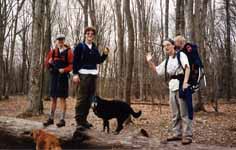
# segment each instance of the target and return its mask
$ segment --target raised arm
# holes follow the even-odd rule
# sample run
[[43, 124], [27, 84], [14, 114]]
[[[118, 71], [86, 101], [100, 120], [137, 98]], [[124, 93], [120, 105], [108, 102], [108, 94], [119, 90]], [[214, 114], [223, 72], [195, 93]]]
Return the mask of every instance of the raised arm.
[[149, 52], [146, 56], [146, 59], [149, 65], [149, 67], [159, 75], [164, 75], [165, 73], [165, 66], [166, 60], [162, 61], [157, 67], [151, 60], [152, 60], [152, 57], [150, 53]]
[[150, 53], [149, 52], [146, 56], [146, 59], [148, 63], [150, 68], [154, 71], [156, 72], [156, 67], [154, 63], [153, 63], [151, 59], [152, 59], [152, 57]]
[[106, 47], [103, 51], [102, 56], [101, 54], [101, 57], [99, 53], [100, 59], [99, 57], [98, 64], [104, 63], [103, 62], [107, 59], [108, 55], [109, 51], [110, 51], [109, 48]]

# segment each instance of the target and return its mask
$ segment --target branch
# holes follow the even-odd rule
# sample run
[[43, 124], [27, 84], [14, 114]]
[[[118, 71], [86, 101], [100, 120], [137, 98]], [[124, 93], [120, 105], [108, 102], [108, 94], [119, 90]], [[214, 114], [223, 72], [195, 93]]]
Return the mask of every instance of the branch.
[[84, 5], [81, 0], [77, 0], [80, 4], [83, 9], [84, 9]]

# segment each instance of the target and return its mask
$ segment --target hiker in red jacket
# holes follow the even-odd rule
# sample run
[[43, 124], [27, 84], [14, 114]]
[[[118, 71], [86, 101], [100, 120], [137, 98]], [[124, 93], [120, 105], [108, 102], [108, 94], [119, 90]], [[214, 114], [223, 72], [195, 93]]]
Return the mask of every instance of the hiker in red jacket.
[[50, 96], [51, 98], [51, 108], [49, 117], [47, 121], [43, 123], [44, 126], [48, 126], [52, 124], [54, 124], [54, 114], [56, 109], [57, 101], [58, 97], [60, 99], [61, 111], [61, 116], [60, 121], [61, 122], [57, 123], [57, 127], [61, 127], [65, 126], [65, 122], [66, 104], [66, 99], [68, 96], [68, 83], [69, 73], [72, 69], [73, 53], [70, 47], [65, 44], [65, 37], [63, 34], [59, 34], [56, 39], [56, 43], [57, 47], [49, 51], [47, 58], [45, 63], [51, 74]]

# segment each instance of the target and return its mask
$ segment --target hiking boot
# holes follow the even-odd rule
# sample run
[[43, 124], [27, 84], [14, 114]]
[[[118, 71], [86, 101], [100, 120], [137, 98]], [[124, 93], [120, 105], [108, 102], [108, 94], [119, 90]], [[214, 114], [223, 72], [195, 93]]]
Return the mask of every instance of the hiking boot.
[[76, 127], [76, 131], [85, 131], [89, 128], [86, 128], [82, 125], [77, 125]]
[[83, 124], [82, 124], [85, 128], [89, 129], [93, 127], [93, 125], [87, 121]]
[[49, 118], [46, 122], [43, 123], [43, 126], [47, 127], [48, 126], [54, 124], [54, 120]]
[[81, 126], [86, 129], [89, 129], [94, 126], [87, 121], [82, 120], [80, 119], [76, 119], [77, 129], [79, 127], [80, 129]]
[[91, 128], [92, 126], [93, 128], [93, 125], [87, 122], [86, 123], [80, 124], [78, 124], [76, 128], [78, 129], [76, 130], [83, 131], [84, 131]]
[[174, 141], [178, 141], [182, 140], [182, 137], [180, 136], [172, 136], [170, 137], [169, 137], [165, 140], [168, 142]]
[[192, 138], [190, 137], [183, 137], [182, 142], [183, 145], [187, 145], [192, 143]]
[[60, 122], [56, 124], [58, 128], [65, 126], [65, 120], [60, 120]]

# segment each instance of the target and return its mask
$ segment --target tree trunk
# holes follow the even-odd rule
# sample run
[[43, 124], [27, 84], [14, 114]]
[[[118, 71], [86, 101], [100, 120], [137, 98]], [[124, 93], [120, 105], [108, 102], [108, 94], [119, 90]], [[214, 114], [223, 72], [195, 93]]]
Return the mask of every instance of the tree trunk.
[[[4, 74], [3, 76], [4, 70], [4, 63], [3, 52], [5, 40], [5, 35], [7, 23], [7, 16], [6, 18], [7, 12], [6, 13], [7, 9], [7, 6], [6, 1], [0, 1], [0, 28], [1, 26], [0, 31], [0, 82], [3, 83], [4, 79], [3, 81]], [[0, 100], [2, 99], [3, 91], [3, 84], [0, 84]]]
[[191, 42], [193, 42], [194, 24], [193, 9], [193, 0], [185, 0], [185, 6], [186, 4], [185, 11], [185, 21], [186, 25], [185, 23], [186, 27], [186, 39]]
[[123, 1], [117, 0], [115, 2], [115, 10], [117, 23], [117, 35], [118, 51], [118, 61], [119, 59], [118, 68], [118, 85], [119, 83], [117, 91], [118, 95], [119, 98], [123, 99], [123, 92], [124, 80], [123, 82], [124, 74], [124, 42], [124, 28], [122, 24], [123, 22], [121, 10], [121, 2]]
[[177, 0], [176, 3], [176, 35], [185, 35], [185, 27], [184, 12], [184, 0]]
[[14, 20], [13, 24], [14, 24], [13, 26], [11, 38], [10, 55], [9, 62], [9, 66], [8, 66], [9, 68], [7, 72], [5, 72], [6, 74], [5, 82], [6, 82], [5, 90], [4, 95], [5, 99], [8, 99], [9, 97], [9, 93], [10, 95], [13, 91], [11, 82], [12, 84], [14, 81], [14, 75], [13, 77], [14, 72], [14, 68], [13, 64], [15, 53], [16, 38], [17, 34], [17, 30], [19, 15], [20, 11], [22, 8], [25, 1], [26, 0], [22, 0], [21, 2], [18, 0], [16, 4], [17, 4], [16, 10], [16, 14], [12, 17], [15, 17], [13, 18]]
[[134, 30], [132, 16], [130, 10], [130, 0], [123, 0], [125, 14], [126, 18], [126, 21], [128, 29], [128, 59], [126, 77], [126, 91], [125, 98], [127, 102], [128, 103], [130, 104], [131, 99], [131, 95], [132, 77], [133, 72], [134, 58]]
[[21, 77], [20, 81], [21, 79], [20, 87], [21, 91], [19, 91], [23, 94], [25, 94], [25, 87], [26, 89], [25, 84], [26, 79], [25, 81], [26, 72], [25, 74], [27, 67], [26, 69], [27, 65], [26, 67], [27, 47], [27, 43], [26, 39], [27, 29], [26, 29], [22, 31], [22, 58], [21, 73]]
[[231, 88], [233, 83], [232, 80], [233, 82], [232, 75], [232, 71], [231, 54], [231, 30], [230, 17], [231, 19], [230, 14], [230, 0], [225, 0], [225, 4], [226, 18], [226, 41], [225, 45], [226, 49], [226, 64], [227, 62], [226, 69], [226, 97], [228, 101], [230, 100], [231, 96]]
[[88, 17], [89, 13], [88, 15], [89, 1], [91, 0], [84, 0], [84, 2], [83, 4], [81, 0], [78, 0], [78, 1], [80, 4], [83, 10], [84, 16], [84, 30], [88, 25]]
[[[195, 12], [194, 19], [195, 31], [194, 42], [198, 44], [200, 55], [203, 61], [203, 63], [205, 66], [205, 68], [207, 68], [206, 49], [205, 45], [206, 33], [206, 24], [207, 12], [207, 8], [208, 0], [203, 0], [195, 2]], [[203, 98], [202, 100], [202, 95], [204, 91], [199, 91], [198, 94], [198, 99], [196, 100], [196, 104], [194, 105], [194, 109], [197, 113], [197, 111], [205, 110], [204, 107]], [[207, 69], [206, 72], [207, 74]]]
[[93, 0], [89, 0], [89, 7], [90, 13], [89, 11], [91, 23], [92, 26], [96, 27], [97, 30], [96, 16], [95, 11], [95, 1]]
[[138, 72], [139, 90], [139, 99], [142, 100], [144, 99], [144, 80], [145, 82], [144, 75], [144, 60], [146, 40], [146, 28], [145, 22], [146, 24], [145, 13], [145, 1], [143, 0], [137, 0], [138, 16], [138, 35], [139, 43], [138, 41], [139, 49], [139, 60], [138, 64], [139, 69]]
[[[163, 43], [164, 39], [164, 33], [163, 18], [163, 1], [160, 1], [160, 29], [161, 27], [160, 31], [161, 29], [160, 33], [161, 31], [160, 35], [161, 45]], [[163, 59], [165, 56], [165, 54], [164, 49], [165, 48], [161, 47], [162, 57]]]
[[32, 130], [35, 129], [42, 129], [53, 134], [57, 136], [63, 148], [83, 148], [82, 146], [82, 142], [86, 140], [86, 144], [88, 145], [88, 148], [92, 148], [104, 147], [102, 148], [108, 147], [112, 148], [112, 146], [117, 145], [122, 146], [122, 144], [119, 145], [119, 141], [109, 141], [103, 140], [104, 136], [101, 135], [101, 133], [95, 130], [91, 129], [84, 132], [78, 132], [74, 137], [74, 132], [76, 128], [74, 127], [59, 129], [56, 127], [52, 127], [45, 129], [44, 129], [43, 124], [39, 122], [21, 119], [5, 117], [0, 117], [0, 133], [1, 131], [0, 137], [0, 147], [3, 148], [10, 148], [33, 149], [35, 146], [34, 142], [30, 134], [31, 134]]
[[165, 11], [165, 38], [166, 40], [169, 36], [168, 32], [169, 32], [168, 28], [169, 30], [169, 24], [168, 26], [169, 22], [169, 0], [166, 0]]
[[32, 37], [32, 52], [30, 69], [29, 78], [29, 90], [28, 95], [29, 105], [27, 111], [28, 112], [34, 114], [39, 114], [43, 113], [43, 110], [42, 99], [40, 99], [40, 83], [41, 67], [40, 56], [43, 54], [41, 53], [42, 49], [41, 44], [43, 36], [43, 16], [42, 18], [43, 13], [44, 1], [38, 1], [34, 0], [33, 3], [33, 18]]
[[[45, 2], [46, 8], [45, 26], [45, 30], [44, 41], [45, 41], [43, 47], [43, 60], [50, 49], [51, 47], [51, 4], [50, 0], [46, 0]], [[46, 70], [44, 66], [45, 66], [43, 62], [42, 65], [42, 82], [41, 80], [42, 84], [41, 87], [45, 87], [40, 89], [44, 90], [41, 92], [43, 96], [44, 96], [46, 100], [47, 99], [49, 98], [49, 94], [50, 78], [50, 74], [48, 70]], [[42, 86], [43, 85], [45, 86]]]

